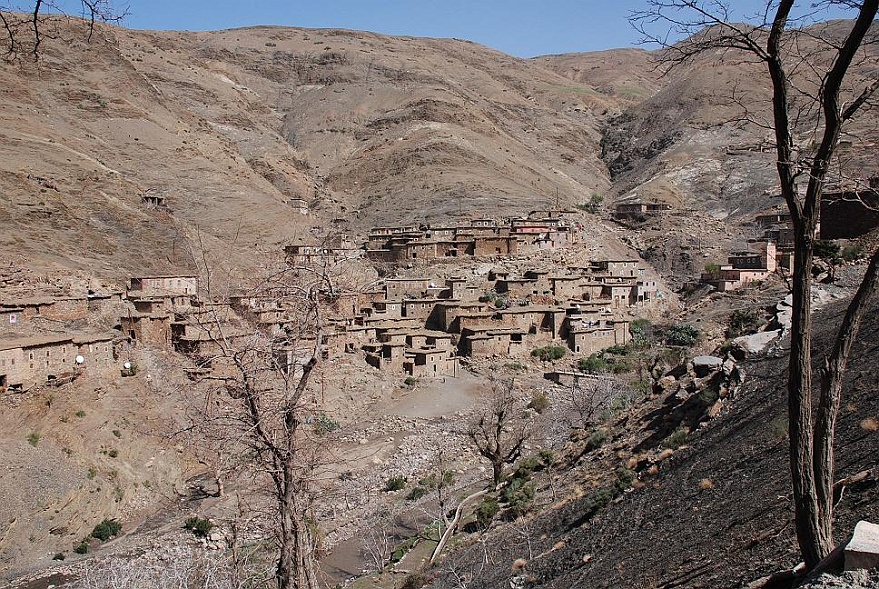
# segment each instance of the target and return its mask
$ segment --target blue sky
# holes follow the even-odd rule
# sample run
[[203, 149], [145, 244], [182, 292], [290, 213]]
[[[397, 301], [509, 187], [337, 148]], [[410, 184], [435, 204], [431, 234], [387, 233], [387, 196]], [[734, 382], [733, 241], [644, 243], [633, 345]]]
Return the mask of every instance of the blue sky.
[[[557, 53], [588, 51], [636, 45], [639, 37], [626, 20], [631, 11], [646, 6], [642, 0], [295, 0], [128, 0], [130, 15], [124, 23], [131, 28], [167, 30], [214, 30], [256, 25], [279, 25], [313, 28], [340, 28], [370, 31], [387, 34], [438, 37], [455, 37], [471, 40], [520, 57]], [[732, 0], [731, 4], [740, 9], [739, 17], [751, 13], [763, 3], [759, 0]]]

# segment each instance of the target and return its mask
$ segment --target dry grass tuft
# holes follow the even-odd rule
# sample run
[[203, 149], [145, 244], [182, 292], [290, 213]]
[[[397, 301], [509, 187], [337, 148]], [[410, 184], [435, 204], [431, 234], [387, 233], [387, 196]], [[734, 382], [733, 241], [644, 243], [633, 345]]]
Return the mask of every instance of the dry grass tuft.
[[861, 421], [860, 424], [861, 429], [868, 432], [875, 432], [879, 431], [879, 420], [872, 418], [866, 418]]

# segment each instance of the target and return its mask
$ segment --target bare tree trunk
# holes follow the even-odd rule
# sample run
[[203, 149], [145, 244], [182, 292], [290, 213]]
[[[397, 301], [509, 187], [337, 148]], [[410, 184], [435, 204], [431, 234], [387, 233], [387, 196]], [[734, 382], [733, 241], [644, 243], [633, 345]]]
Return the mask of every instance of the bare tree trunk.
[[[810, 346], [812, 329], [810, 296], [812, 251], [810, 238], [808, 245], [796, 248], [794, 264], [791, 349], [789, 363], [788, 402], [790, 449], [790, 467], [793, 487], [796, 533], [804, 560], [809, 568], [817, 564], [829, 550], [826, 544], [826, 534], [818, 504], [813, 465], [813, 425], [811, 396], [811, 351]], [[797, 244], [803, 244], [804, 240], [797, 234]], [[802, 232], [802, 227], [797, 227], [798, 232]]]

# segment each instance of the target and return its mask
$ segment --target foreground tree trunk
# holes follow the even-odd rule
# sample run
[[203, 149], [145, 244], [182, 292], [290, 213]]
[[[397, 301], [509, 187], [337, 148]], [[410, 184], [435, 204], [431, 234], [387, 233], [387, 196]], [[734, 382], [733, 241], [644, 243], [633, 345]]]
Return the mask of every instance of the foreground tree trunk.
[[[879, 87], [879, 79], [869, 79], [861, 89], [850, 83], [842, 88], [854, 60], [869, 61], [875, 71], [876, 57], [858, 50], [877, 39], [867, 37], [876, 17], [879, 0], [835, 0], [802, 6], [803, 12], [818, 11], [834, 6], [856, 12], [856, 18], [843, 42], [788, 26], [796, 0], [767, 0], [761, 22], [753, 26], [739, 24], [731, 18], [733, 3], [720, 0], [645, 0], [648, 8], [634, 15], [632, 21], [646, 41], [657, 43], [666, 48], [664, 59], [672, 67], [719, 48], [749, 53], [765, 65], [772, 83], [772, 124], [753, 121], [748, 113], [745, 118], [774, 131], [777, 151], [776, 166], [782, 195], [788, 208], [794, 233], [794, 266], [792, 274], [792, 320], [788, 383], [788, 402], [790, 449], [789, 458], [792, 481], [796, 535], [807, 568], [814, 568], [834, 547], [833, 532], [834, 438], [841, 397], [842, 380], [861, 318], [876, 288], [879, 251], [874, 253], [860, 285], [837, 332], [834, 349], [821, 365], [817, 407], [813, 403], [811, 290], [813, 253], [824, 186], [844, 125], [866, 105]], [[674, 45], [667, 43], [667, 30], [656, 33], [650, 29], [658, 24], [692, 36]], [[792, 86], [787, 67], [818, 88], [810, 93], [803, 84]], [[829, 59], [807, 47], [811, 41], [831, 54]], [[798, 194], [797, 178], [806, 179], [805, 195]], [[798, 144], [798, 134], [804, 137]]]

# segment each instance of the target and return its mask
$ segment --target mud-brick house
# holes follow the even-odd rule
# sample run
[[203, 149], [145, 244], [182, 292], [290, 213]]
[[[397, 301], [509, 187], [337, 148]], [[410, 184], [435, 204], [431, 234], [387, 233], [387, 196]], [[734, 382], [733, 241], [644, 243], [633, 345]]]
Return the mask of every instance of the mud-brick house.
[[457, 301], [443, 301], [437, 304], [435, 314], [431, 319], [430, 326], [451, 333], [460, 333], [460, 323], [459, 318], [463, 316], [471, 316], [475, 315], [481, 318], [489, 319], [494, 313], [487, 310], [487, 304], [476, 301], [471, 302]]
[[405, 359], [405, 343], [401, 341], [388, 341], [372, 344], [368, 344], [363, 347], [366, 352], [366, 362], [379, 370], [393, 372], [402, 372]]
[[197, 276], [191, 275], [163, 275], [161, 276], [154, 276], [134, 277], [130, 279], [129, 291], [138, 291], [175, 293], [183, 295], [198, 295], [198, 280]]
[[81, 357], [83, 362], [77, 365], [78, 368], [93, 376], [108, 377], [118, 376], [119, 368], [117, 364], [114, 352], [114, 340], [117, 334], [109, 333], [104, 334], [82, 335], [74, 337], [73, 342], [76, 347], [76, 355]]
[[171, 330], [172, 316], [167, 313], [144, 313], [133, 311], [120, 318], [122, 330], [127, 337], [134, 342], [162, 347], [171, 347]]
[[612, 346], [627, 344], [631, 338], [628, 321], [601, 321], [592, 323], [587, 327], [577, 324], [573, 325], [568, 333], [568, 346], [575, 354], [591, 354]]
[[618, 281], [606, 281], [603, 285], [601, 298], [610, 300], [610, 306], [614, 308], [628, 308], [632, 295], [632, 291], [635, 286], [632, 281], [626, 281], [620, 280]]
[[391, 300], [399, 300], [405, 298], [415, 298], [423, 296], [431, 285], [431, 279], [427, 278], [394, 278], [385, 280], [385, 287], [386, 299]]
[[36, 385], [43, 384], [66, 372], [74, 371], [77, 347], [71, 336], [50, 335], [25, 338], [0, 340], [0, 390], [26, 390]]
[[476, 325], [462, 329], [459, 350], [461, 354], [472, 357], [509, 356], [521, 355], [527, 351], [528, 334], [524, 329], [513, 327], [499, 327], [483, 325]]
[[444, 301], [442, 299], [434, 298], [417, 298], [413, 299], [405, 299], [400, 303], [401, 309], [401, 317], [419, 319], [425, 321], [432, 315], [437, 304]]
[[498, 294], [518, 299], [540, 294], [539, 286], [536, 279], [528, 278], [507, 278], [503, 279], [498, 279], [495, 283], [495, 289]]
[[579, 298], [583, 296], [583, 286], [586, 280], [583, 276], [577, 275], [559, 275], [557, 276], [551, 276], [547, 279], [549, 280], [553, 297], [560, 300], [565, 299]]
[[416, 378], [447, 377], [457, 377], [458, 361], [453, 349], [427, 348], [417, 348], [406, 352], [407, 357], [403, 364], [403, 370], [409, 375]]
[[631, 289], [629, 305], [637, 305], [641, 306], [650, 304], [657, 298], [659, 293], [657, 284], [655, 280], [641, 279]]
[[565, 308], [535, 305], [526, 306], [516, 306], [506, 309], [497, 311], [495, 316], [503, 326], [517, 327], [524, 330], [538, 339], [555, 339], [559, 336], [566, 314]]
[[639, 261], [630, 259], [623, 259], [619, 260], [605, 260], [595, 262], [595, 272], [603, 274], [613, 277], [641, 277], [644, 273], [644, 269], [640, 268]]

